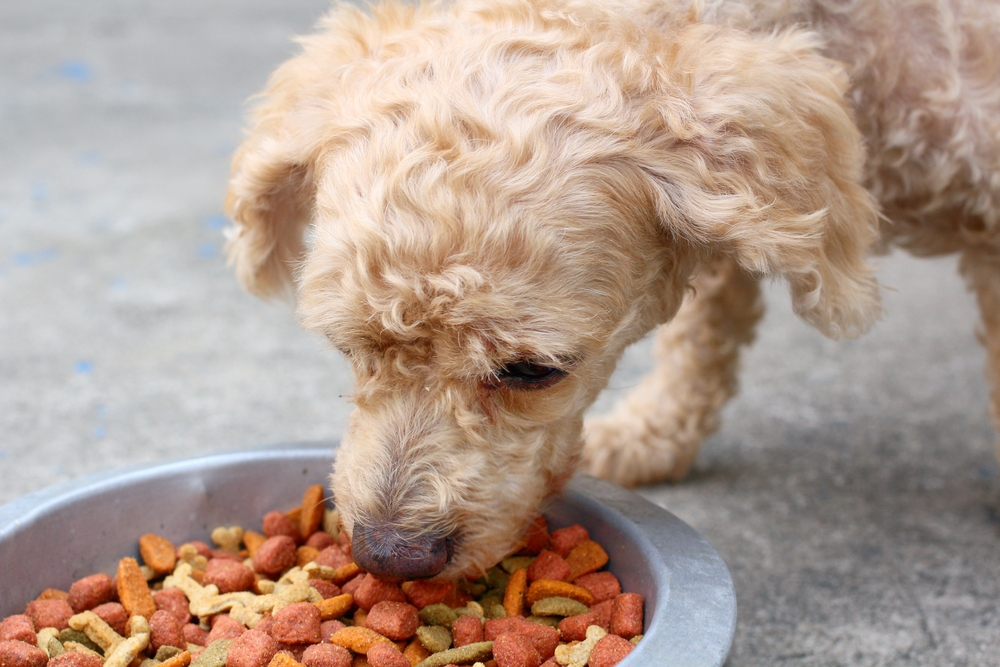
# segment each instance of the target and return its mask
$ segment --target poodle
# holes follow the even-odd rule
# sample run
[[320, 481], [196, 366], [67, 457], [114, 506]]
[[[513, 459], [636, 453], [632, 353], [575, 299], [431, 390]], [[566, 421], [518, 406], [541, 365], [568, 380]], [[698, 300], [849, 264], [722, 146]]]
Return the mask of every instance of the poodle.
[[[787, 283], [796, 315], [830, 337], [856, 337], [880, 316], [879, 290], [867, 257], [896, 243], [921, 255], [960, 253], [962, 271], [979, 300], [992, 381], [1000, 380], [1000, 3], [995, 0], [599, 0], [462, 0], [416, 4], [387, 0], [364, 11], [347, 5], [333, 7], [314, 34], [300, 39], [301, 53], [277, 68], [255, 107], [247, 136], [234, 157], [226, 204], [232, 222], [227, 249], [241, 283], [254, 295], [293, 297], [303, 326], [324, 336], [349, 359], [355, 377], [354, 408], [334, 466], [332, 487], [356, 560], [369, 572], [392, 578], [473, 576], [511, 552], [541, 505], [579, 469], [625, 485], [682, 479], [735, 387], [738, 358], [762, 314], [760, 280], [777, 276]], [[641, 384], [606, 417], [583, 419], [625, 348], [656, 327], [655, 365]], [[993, 415], [1000, 416], [1000, 396], [993, 391]]]

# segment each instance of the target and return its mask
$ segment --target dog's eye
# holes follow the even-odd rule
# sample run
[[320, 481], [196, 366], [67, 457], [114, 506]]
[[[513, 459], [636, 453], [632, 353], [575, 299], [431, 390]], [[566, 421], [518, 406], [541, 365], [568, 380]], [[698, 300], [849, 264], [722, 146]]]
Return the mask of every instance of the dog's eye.
[[495, 373], [500, 382], [513, 388], [530, 389], [538, 389], [550, 386], [563, 379], [567, 373], [562, 369], [526, 361], [518, 361], [504, 365]]

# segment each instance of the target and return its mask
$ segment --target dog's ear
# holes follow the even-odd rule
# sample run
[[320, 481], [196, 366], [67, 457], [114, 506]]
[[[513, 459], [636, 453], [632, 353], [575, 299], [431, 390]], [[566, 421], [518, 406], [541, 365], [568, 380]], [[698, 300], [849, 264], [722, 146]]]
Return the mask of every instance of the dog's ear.
[[862, 141], [844, 97], [848, 80], [841, 66], [819, 55], [814, 37], [798, 30], [761, 36], [694, 23], [665, 45], [660, 55], [657, 91], [643, 97], [640, 167], [651, 186], [659, 217], [669, 233], [708, 253], [732, 255], [744, 268], [760, 276], [780, 275], [789, 282], [795, 313], [830, 337], [853, 336], [864, 332], [880, 314], [878, 287], [865, 257], [876, 239], [878, 217], [877, 204], [861, 184], [864, 155]]

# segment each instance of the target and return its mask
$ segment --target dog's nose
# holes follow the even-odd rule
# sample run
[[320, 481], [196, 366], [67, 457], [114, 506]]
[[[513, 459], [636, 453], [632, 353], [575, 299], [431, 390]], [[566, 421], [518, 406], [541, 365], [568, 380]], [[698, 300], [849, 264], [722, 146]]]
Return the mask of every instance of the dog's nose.
[[410, 536], [394, 527], [367, 526], [356, 522], [352, 537], [352, 555], [356, 563], [366, 571], [381, 578], [407, 580], [433, 577], [444, 569], [450, 558], [450, 541], [447, 536], [428, 535]]

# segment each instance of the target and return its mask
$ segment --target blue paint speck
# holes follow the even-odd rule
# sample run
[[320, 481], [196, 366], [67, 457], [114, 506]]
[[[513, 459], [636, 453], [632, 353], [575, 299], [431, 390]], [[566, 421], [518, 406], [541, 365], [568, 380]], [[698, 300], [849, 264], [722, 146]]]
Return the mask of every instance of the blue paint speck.
[[30, 252], [18, 252], [13, 254], [13, 263], [17, 266], [30, 266], [45, 262], [52, 261], [56, 259], [58, 255], [57, 251], [53, 246], [42, 250]]
[[227, 221], [224, 215], [218, 214], [206, 217], [203, 222], [205, 228], [212, 230], [221, 230], [225, 228]]
[[48, 199], [50, 195], [49, 185], [44, 182], [37, 182], [32, 184], [30, 195], [32, 200], [37, 201], [43, 201]]
[[94, 369], [94, 363], [88, 360], [80, 360], [75, 363], [74, 367], [75, 373], [83, 375], [88, 375], [92, 373]]
[[95, 165], [101, 162], [103, 157], [101, 152], [98, 150], [87, 150], [82, 152], [78, 156], [78, 162], [83, 165]]
[[198, 246], [197, 253], [200, 258], [209, 259], [219, 256], [220, 250], [219, 245], [214, 243], [203, 243]]
[[110, 289], [114, 291], [123, 291], [127, 286], [127, 282], [125, 278], [118, 277], [112, 280], [109, 285]]
[[88, 82], [92, 77], [92, 69], [90, 65], [84, 61], [76, 59], [65, 60], [60, 66], [59, 71], [60, 75], [67, 79], [79, 82]]

